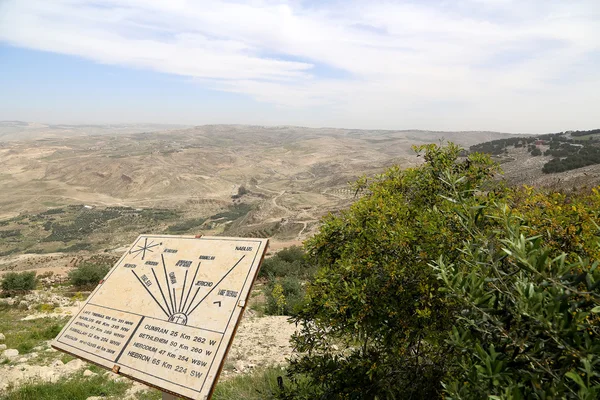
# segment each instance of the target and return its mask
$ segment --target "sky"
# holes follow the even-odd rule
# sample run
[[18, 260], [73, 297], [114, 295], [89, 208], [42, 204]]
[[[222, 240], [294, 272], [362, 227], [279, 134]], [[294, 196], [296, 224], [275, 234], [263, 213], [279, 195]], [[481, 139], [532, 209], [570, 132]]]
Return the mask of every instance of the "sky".
[[600, 128], [600, 0], [423, 0], [413, 1], [261, 0], [237, 1], [171, 0], [0, 0], [0, 120], [19, 120], [52, 123], [173, 123], [197, 125], [223, 123], [376, 129], [481, 130], [521, 133], [541, 133]]

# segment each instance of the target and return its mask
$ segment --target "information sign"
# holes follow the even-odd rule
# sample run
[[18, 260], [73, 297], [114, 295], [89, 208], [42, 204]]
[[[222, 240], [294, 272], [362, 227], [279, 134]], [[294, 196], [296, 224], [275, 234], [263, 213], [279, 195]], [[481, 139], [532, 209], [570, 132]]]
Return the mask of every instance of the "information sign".
[[141, 235], [121, 258], [89, 297], [80, 310], [67, 324], [53, 342], [53, 347], [164, 391], [189, 399], [209, 399], [222, 367], [268, 244], [268, 239], [150, 235]]

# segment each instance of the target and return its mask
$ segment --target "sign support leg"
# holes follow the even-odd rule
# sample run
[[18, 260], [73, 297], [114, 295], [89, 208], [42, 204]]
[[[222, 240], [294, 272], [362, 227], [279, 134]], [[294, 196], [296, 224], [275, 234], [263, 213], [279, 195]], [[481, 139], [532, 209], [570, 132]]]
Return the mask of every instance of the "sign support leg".
[[179, 400], [179, 397], [177, 397], [171, 394], [164, 392], [162, 394], [162, 400]]

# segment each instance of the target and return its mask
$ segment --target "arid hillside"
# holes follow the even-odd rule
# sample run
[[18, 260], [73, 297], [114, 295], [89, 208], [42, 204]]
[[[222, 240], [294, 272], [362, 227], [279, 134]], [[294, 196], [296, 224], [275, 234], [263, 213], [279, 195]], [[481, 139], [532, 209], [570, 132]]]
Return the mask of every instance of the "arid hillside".
[[[273, 237], [272, 247], [300, 242], [315, 230], [321, 216], [349, 204], [355, 196], [348, 183], [363, 175], [373, 175], [393, 164], [408, 166], [420, 162], [410, 147], [415, 144], [453, 141], [467, 148], [474, 143], [509, 137], [503, 133], [477, 132], [378, 131], [281, 126], [277, 127], [218, 125], [163, 131], [131, 133], [132, 126], [58, 126], [34, 127], [5, 122], [0, 128], [0, 137], [15, 139], [15, 130], [30, 132], [26, 140], [7, 140], [0, 142], [0, 255], [66, 253], [82, 250], [110, 250], [128, 243], [141, 232], [162, 232], [184, 234], [226, 234], [232, 236]], [[63, 127], [65, 132], [61, 137], [59, 127]]]

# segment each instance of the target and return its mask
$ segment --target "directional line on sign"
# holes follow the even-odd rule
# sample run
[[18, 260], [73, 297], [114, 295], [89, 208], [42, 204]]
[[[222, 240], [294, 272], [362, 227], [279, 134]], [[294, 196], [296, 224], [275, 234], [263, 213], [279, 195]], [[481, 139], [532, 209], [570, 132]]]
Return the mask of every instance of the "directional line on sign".
[[186, 284], [188, 272], [188, 271], [186, 268], [184, 279], [184, 281], [181, 292], [181, 297], [180, 299], [178, 312], [181, 312], [183, 300], [184, 293], [186, 288]]
[[[227, 272], [211, 289], [195, 306], [187, 311], [186, 314], [189, 317], [194, 310], [201, 304], [224, 279], [228, 276], [230, 272], [232, 272], [235, 267], [244, 259], [245, 255], [243, 255]], [[193, 302], [193, 299], [190, 304], [190, 306]]]
[[166, 279], [167, 291], [169, 295], [170, 303], [174, 314], [176, 309], [174, 305], [173, 298], [171, 294], [171, 290], [169, 277], [168, 277], [165, 263], [164, 256], [162, 253], [161, 256], [164, 271], [165, 279]]
[[177, 310], [177, 302], [175, 292], [175, 288], [172, 288], [174, 303], [174, 310]]
[[143, 283], [139, 277], [135, 272], [136, 271], [131, 270], [131, 271], [140, 283], [152, 298], [165, 314], [169, 317], [169, 313], [166, 311], [155, 297], [149, 290], [145, 284]]
[[183, 312], [184, 310], [190, 295], [193, 288], [194, 283], [200, 266], [201, 264], [201, 260], [198, 264], [198, 265], [193, 278], [191, 282], [189, 290], [187, 295], [185, 301], [181, 307], [180, 312]]
[[168, 303], [164, 294], [161, 286], [155, 272], [153, 268], [152, 267], [152, 272], [158, 286], [166, 307], [169, 312], [169, 314], [173, 314], [170, 309]]

